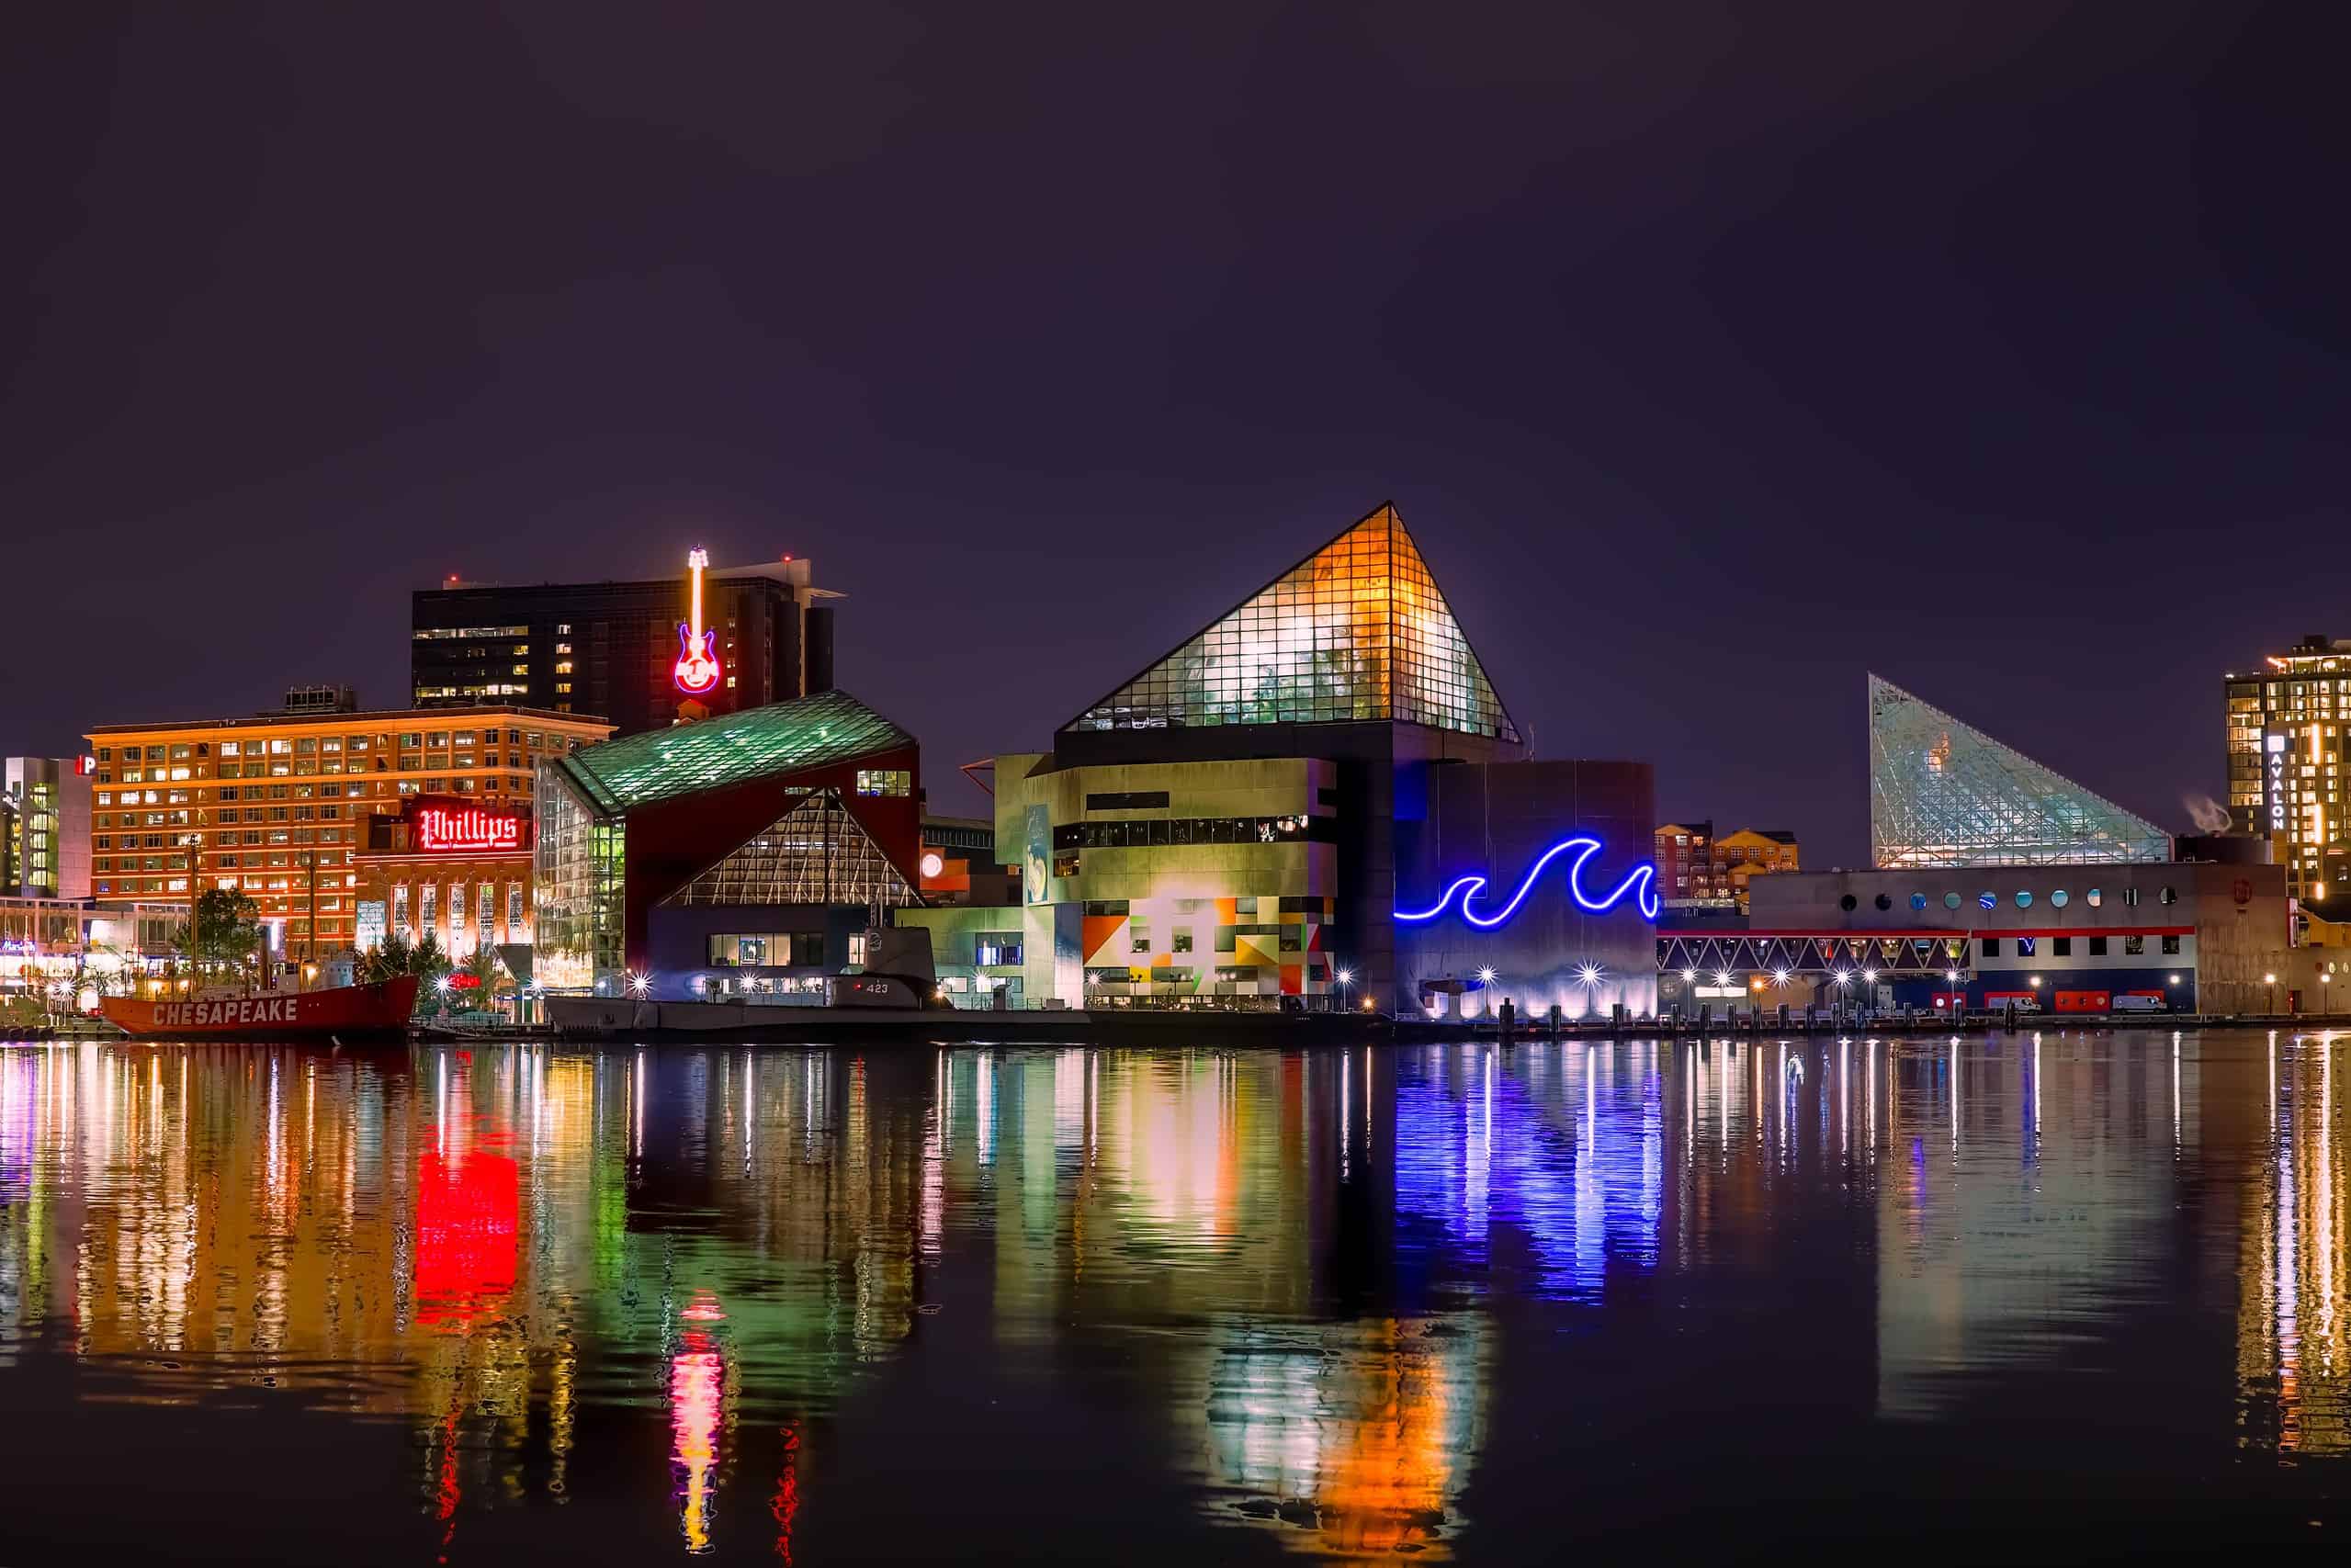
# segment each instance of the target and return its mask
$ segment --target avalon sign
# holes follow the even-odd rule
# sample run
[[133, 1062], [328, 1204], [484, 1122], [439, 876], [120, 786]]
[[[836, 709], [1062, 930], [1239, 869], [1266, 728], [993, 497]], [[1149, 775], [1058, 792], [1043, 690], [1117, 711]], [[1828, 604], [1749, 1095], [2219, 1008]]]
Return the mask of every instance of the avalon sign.
[[2286, 783], [2285, 770], [2287, 737], [2278, 733], [2266, 736], [2268, 803], [2271, 832], [2283, 832], [2287, 828]]

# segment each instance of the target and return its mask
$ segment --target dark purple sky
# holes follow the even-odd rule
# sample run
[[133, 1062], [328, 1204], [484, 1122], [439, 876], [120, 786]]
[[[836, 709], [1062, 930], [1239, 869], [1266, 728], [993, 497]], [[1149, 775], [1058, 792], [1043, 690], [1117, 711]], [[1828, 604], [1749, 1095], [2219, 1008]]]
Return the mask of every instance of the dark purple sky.
[[936, 806], [975, 809], [955, 763], [1046, 740], [1083, 704], [1383, 497], [1395, 497], [1511, 707], [1545, 753], [1653, 757], [1664, 812], [1799, 829], [1817, 864], [1866, 855], [1863, 671], [1873, 668], [2170, 826], [2220, 781], [2219, 674], [2309, 629], [2347, 636], [2345, 126], [2330, 8], [1888, 5], [1845, 6], [1267, 8], [824, 7], [32, 7], [16, 16], [0, 90], [9, 219], [0, 490], [12, 664], [0, 750], [70, 751], [82, 727], [262, 707], [291, 682], [350, 680], [379, 705], [405, 697], [406, 593], [441, 573], [531, 580], [664, 572], [698, 539], [721, 561], [801, 552], [843, 592], [842, 683], [920, 731]]

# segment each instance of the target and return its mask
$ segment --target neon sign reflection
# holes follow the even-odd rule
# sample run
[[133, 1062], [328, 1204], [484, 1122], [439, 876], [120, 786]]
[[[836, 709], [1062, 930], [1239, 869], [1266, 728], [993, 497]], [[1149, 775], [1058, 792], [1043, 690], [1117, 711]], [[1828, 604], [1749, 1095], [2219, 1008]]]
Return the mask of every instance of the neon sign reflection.
[[1488, 883], [1483, 874], [1464, 875], [1448, 886], [1433, 906], [1416, 911], [1398, 908], [1392, 913], [1396, 921], [1416, 924], [1436, 920], [1457, 904], [1463, 919], [1476, 929], [1490, 930], [1504, 924], [1517, 912], [1545, 869], [1557, 858], [1572, 852], [1566, 874], [1566, 892], [1577, 907], [1591, 914], [1609, 913], [1630, 896], [1642, 918], [1654, 922], [1659, 911], [1654, 866], [1645, 863], [1635, 868], [1604, 897], [1595, 899], [1582, 888], [1580, 879], [1585, 864], [1603, 848], [1597, 839], [1578, 835], [1558, 841], [1538, 857], [1525, 874], [1515, 893], [1497, 913], [1486, 914], [1474, 908]]

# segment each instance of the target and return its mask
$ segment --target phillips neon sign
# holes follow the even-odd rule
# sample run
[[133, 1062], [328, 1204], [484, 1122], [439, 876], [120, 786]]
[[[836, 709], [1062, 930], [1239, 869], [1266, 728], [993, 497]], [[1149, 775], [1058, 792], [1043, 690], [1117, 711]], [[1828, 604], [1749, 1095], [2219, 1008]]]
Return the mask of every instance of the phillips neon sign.
[[418, 811], [415, 818], [416, 846], [424, 852], [447, 853], [511, 851], [520, 848], [521, 824], [519, 816], [471, 807], [450, 808], [430, 806]]
[[1434, 905], [1420, 910], [1396, 909], [1392, 917], [1401, 923], [1420, 924], [1435, 920], [1455, 908], [1469, 925], [1481, 930], [1495, 930], [1518, 913], [1538, 880], [1553, 862], [1567, 855], [1566, 891], [1576, 906], [1591, 914], [1608, 914], [1630, 897], [1642, 919], [1655, 922], [1659, 909], [1653, 865], [1643, 864], [1631, 871], [1612, 890], [1596, 898], [1582, 887], [1580, 878], [1586, 864], [1603, 848], [1597, 839], [1579, 836], [1564, 839], [1549, 848], [1530, 865], [1516, 891], [1498, 911], [1486, 912], [1478, 908], [1488, 878], [1475, 874], [1460, 877], [1447, 886]]
[[690, 620], [680, 624], [681, 653], [673, 669], [673, 682], [682, 693], [698, 696], [718, 686], [721, 668], [715, 654], [715, 633], [703, 626], [703, 573], [707, 565], [707, 552], [699, 547], [689, 551]]

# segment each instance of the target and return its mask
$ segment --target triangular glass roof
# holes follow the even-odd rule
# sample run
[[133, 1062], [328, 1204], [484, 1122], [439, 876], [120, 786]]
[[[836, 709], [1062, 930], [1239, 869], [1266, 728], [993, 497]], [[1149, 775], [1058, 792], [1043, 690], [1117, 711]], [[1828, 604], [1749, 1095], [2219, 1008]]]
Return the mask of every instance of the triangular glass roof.
[[769, 705], [593, 745], [567, 754], [558, 763], [603, 814], [611, 815], [652, 803], [761, 777], [789, 773], [915, 745], [914, 737], [843, 691], [834, 690], [787, 702]]
[[1872, 854], [1880, 868], [2098, 863], [2166, 861], [2172, 856], [2172, 840], [2164, 830], [1871, 673], [1868, 682]]
[[666, 904], [687, 906], [910, 906], [921, 904], [920, 897], [831, 788], [809, 794], [768, 828], [662, 901]]
[[1075, 731], [1387, 719], [1520, 742], [1520, 736], [1393, 505], [1384, 504], [1066, 726]]

